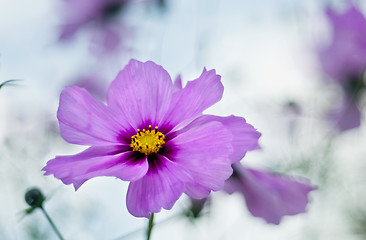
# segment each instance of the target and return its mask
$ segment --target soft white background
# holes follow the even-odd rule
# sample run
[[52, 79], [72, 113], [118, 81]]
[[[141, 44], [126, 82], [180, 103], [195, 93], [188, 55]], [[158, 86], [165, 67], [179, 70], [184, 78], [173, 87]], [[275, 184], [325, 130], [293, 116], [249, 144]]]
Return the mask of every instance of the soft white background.
[[[82, 31], [70, 44], [62, 44], [57, 41], [61, 19], [60, 6], [62, 1], [52, 0], [25, 1], [19, 0], [0, 0], [0, 82], [10, 79], [22, 79], [17, 86], [4, 87], [0, 91], [0, 239], [32, 239], [29, 233], [33, 231], [42, 235], [44, 239], [57, 239], [39, 210], [22, 219], [22, 211], [28, 207], [23, 200], [26, 189], [33, 186], [40, 187], [49, 200], [45, 203], [45, 207], [66, 239], [113, 239], [146, 226], [148, 220], [135, 218], [128, 213], [124, 203], [128, 183], [112, 178], [98, 178], [90, 180], [75, 193], [73, 186], [67, 186], [50, 176], [43, 176], [41, 170], [47, 161], [57, 155], [74, 154], [84, 148], [65, 143], [59, 135], [56, 116], [59, 94], [64, 86], [70, 84], [79, 75], [90, 72], [101, 76], [108, 84], [131, 57], [142, 61], [152, 60], [161, 65], [174, 77], [181, 73], [184, 82], [197, 78], [204, 67], [213, 68], [221, 75], [225, 90], [222, 101], [207, 111], [224, 116], [232, 114], [243, 116], [263, 134], [260, 142], [263, 149], [247, 155], [244, 160], [248, 165], [275, 169], [310, 178], [313, 184], [319, 186], [319, 190], [312, 193], [308, 213], [284, 218], [280, 226], [267, 225], [264, 220], [252, 217], [247, 210], [242, 195], [229, 196], [222, 192], [214, 193], [209, 215], [193, 224], [188, 219], [176, 218], [155, 227], [152, 239], [322, 239], [359, 239], [352, 231], [353, 207], [361, 206], [365, 198], [363, 173], [365, 169], [365, 127], [334, 136], [331, 153], [324, 153], [325, 140], [332, 129], [321, 117], [322, 111], [337, 103], [334, 97], [338, 94], [335, 87], [324, 84], [314, 51], [319, 44], [326, 44], [329, 39], [328, 23], [322, 13], [323, 1], [267, 0], [263, 1], [217, 0], [167, 0], [168, 7], [163, 14], [154, 8], [147, 9], [138, 0], [125, 17], [129, 26], [135, 28], [134, 39], [130, 43], [131, 50], [108, 57], [95, 57], [88, 52], [89, 34]], [[156, 216], [158, 222], [176, 215], [188, 204], [186, 197], [182, 197], [171, 211], [163, 211]], [[296, 101], [302, 108], [302, 116], [292, 116], [284, 107], [289, 100]], [[306, 159], [313, 164], [309, 172], [287, 167], [300, 159]], [[291, 134], [288, 125], [294, 118], [298, 126], [296, 132]], [[144, 231], [125, 239], [143, 239]], [[322, 169], [327, 173], [327, 181], [322, 182]]]

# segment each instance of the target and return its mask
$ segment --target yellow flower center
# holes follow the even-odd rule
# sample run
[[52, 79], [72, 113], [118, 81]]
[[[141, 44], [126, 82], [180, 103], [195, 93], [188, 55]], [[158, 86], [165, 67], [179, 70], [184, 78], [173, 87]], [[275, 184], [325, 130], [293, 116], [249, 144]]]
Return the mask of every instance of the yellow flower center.
[[153, 153], [157, 153], [163, 146], [165, 142], [165, 138], [164, 134], [158, 131], [158, 127], [156, 126], [154, 130], [151, 129], [151, 125], [149, 125], [149, 129], [146, 131], [144, 128], [142, 132], [140, 129], [137, 129], [137, 134], [132, 136], [131, 139], [131, 143], [130, 145], [133, 150], [133, 151], [137, 151], [142, 153], [146, 155], [149, 155]]

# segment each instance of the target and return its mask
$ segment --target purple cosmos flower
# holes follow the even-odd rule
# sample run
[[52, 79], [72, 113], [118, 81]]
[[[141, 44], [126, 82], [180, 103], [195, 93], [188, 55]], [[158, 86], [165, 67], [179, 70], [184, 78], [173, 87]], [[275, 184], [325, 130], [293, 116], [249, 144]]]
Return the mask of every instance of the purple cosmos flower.
[[76, 190], [88, 179], [100, 176], [112, 176], [130, 182], [126, 198], [128, 211], [136, 217], [149, 217], [150, 213], [159, 212], [161, 208], [170, 209], [183, 193], [198, 199], [206, 197], [210, 192], [222, 189], [225, 181], [232, 173], [231, 163], [240, 161], [248, 151], [257, 148], [260, 135], [251, 125], [247, 124], [244, 118], [234, 116], [222, 117], [202, 114], [203, 111], [221, 99], [223, 92], [223, 86], [220, 81], [221, 77], [212, 70], [208, 71], [204, 69], [200, 77], [187, 83], [185, 87], [181, 88], [180, 77], [174, 85], [169, 75], [161, 66], [151, 62], [143, 63], [132, 59], [110, 85], [107, 95], [107, 106], [97, 101], [85, 90], [75, 86], [67, 88], [61, 92], [58, 118], [62, 137], [70, 143], [91, 146], [82, 152], [71, 156], [59, 156], [49, 161], [43, 169], [46, 175], [52, 174], [66, 184], [73, 184]]
[[266, 220], [266, 222], [274, 224], [279, 224], [283, 215], [293, 215], [304, 212], [307, 204], [308, 204], [308, 193], [316, 188], [298, 180], [287, 176], [280, 175], [265, 171], [261, 171], [245, 167], [238, 163], [235, 164], [233, 164], [234, 174], [225, 182], [225, 191], [231, 194], [235, 192], [239, 192], [242, 193], [246, 201], [247, 207], [253, 216], [260, 217]]
[[320, 51], [319, 54], [321, 65], [325, 73], [336, 83], [341, 87], [344, 97], [339, 109], [337, 109], [330, 114], [331, 119], [339, 130], [343, 131], [354, 128], [359, 127], [361, 122], [361, 113], [357, 106], [360, 97], [365, 87], [363, 79], [363, 75], [366, 65], [366, 20], [364, 16], [356, 7], [352, 5], [344, 13], [338, 13], [329, 7], [326, 11], [327, 16], [331, 24], [333, 31], [332, 41], [330, 45]]

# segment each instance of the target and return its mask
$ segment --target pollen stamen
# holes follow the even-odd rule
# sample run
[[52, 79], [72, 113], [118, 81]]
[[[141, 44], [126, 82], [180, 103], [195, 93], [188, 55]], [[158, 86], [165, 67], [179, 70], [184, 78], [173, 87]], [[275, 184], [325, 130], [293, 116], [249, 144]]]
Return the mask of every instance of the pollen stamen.
[[131, 137], [131, 143], [130, 145], [133, 150], [133, 151], [137, 151], [142, 153], [146, 155], [150, 155], [151, 154], [156, 153], [162, 148], [165, 143], [165, 138], [164, 134], [158, 131], [158, 127], [156, 126], [153, 132], [150, 124], [148, 130], [143, 129], [143, 131], [140, 131], [140, 129], [137, 129], [137, 134]]

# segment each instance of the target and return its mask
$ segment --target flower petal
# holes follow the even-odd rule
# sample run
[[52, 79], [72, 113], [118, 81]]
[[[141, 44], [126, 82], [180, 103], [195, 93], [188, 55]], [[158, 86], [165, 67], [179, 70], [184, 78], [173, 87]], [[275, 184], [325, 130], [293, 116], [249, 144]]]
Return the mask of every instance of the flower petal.
[[253, 150], [260, 148], [258, 142], [258, 140], [261, 135], [252, 125], [248, 124], [244, 118], [232, 115], [227, 117], [222, 117], [210, 115], [203, 115], [195, 119], [191, 124], [182, 130], [187, 130], [192, 127], [197, 126], [213, 121], [217, 121], [222, 123], [227, 130], [229, 130], [232, 135], [232, 139], [231, 143], [233, 148], [233, 152], [230, 156], [231, 162], [234, 163], [240, 161], [245, 155], [248, 151]]
[[211, 190], [217, 191], [223, 187], [225, 181], [232, 173], [231, 163], [229, 157], [232, 153], [232, 147], [231, 143], [232, 139], [231, 133], [219, 122], [215, 121], [211, 121], [211, 122], [193, 127], [189, 125], [185, 128], [189, 129], [182, 132], [166, 143], [166, 155], [175, 162], [185, 168], [193, 177], [194, 183], [186, 183], [185, 193], [194, 198], [202, 198], [207, 196]]
[[174, 204], [182, 194], [184, 190], [184, 183], [191, 180], [191, 178], [185, 171], [176, 164], [165, 157], [161, 155], [158, 155], [154, 162], [150, 162], [150, 168], [146, 175], [142, 178], [136, 181], [131, 182], [128, 189], [126, 202], [128, 210], [131, 214], [137, 217], [150, 217], [150, 213], [160, 212], [161, 208], [167, 209], [168, 210], [172, 208]]
[[366, 20], [364, 16], [360, 10], [354, 5], [350, 4], [347, 9], [343, 12], [341, 13], [332, 8], [328, 7], [325, 12], [328, 18], [331, 23], [333, 28], [334, 34], [339, 34], [341, 35], [345, 33], [350, 33], [350, 31], [354, 30], [355, 32], [353, 33], [357, 34], [357, 33], [363, 36], [366, 34], [366, 30], [365, 23], [366, 25]]
[[178, 75], [174, 81], [174, 88], [173, 92], [175, 92], [181, 90], [183, 88], [182, 85], [181, 75]]
[[308, 195], [310, 191], [315, 190], [315, 188], [303, 182], [288, 176], [284, 176], [265, 171], [261, 171], [244, 167], [238, 163], [233, 165], [234, 169], [234, 175], [225, 183], [225, 190], [230, 194], [237, 191], [243, 194], [245, 198], [247, 206], [252, 215], [258, 217], [265, 219], [268, 223], [279, 224], [283, 215], [295, 215], [306, 211], [306, 206], [308, 203]]
[[80, 187], [83, 182], [94, 177], [103, 176], [113, 176], [125, 181], [134, 181], [144, 176], [148, 169], [148, 165], [146, 157], [140, 158], [133, 152], [125, 150], [131, 148], [127, 145], [123, 145], [119, 146], [93, 146], [78, 154], [70, 156], [58, 156], [54, 159], [50, 160], [42, 170], [45, 171], [45, 175], [53, 174], [57, 178], [61, 180], [66, 184], [74, 184], [76, 190]]
[[80, 28], [81, 26], [81, 24], [64, 24], [62, 27], [61, 32], [59, 38], [59, 40], [63, 41], [71, 39]]
[[164, 121], [165, 125], [177, 126], [176, 129], [180, 128], [184, 126], [202, 113], [203, 111], [217, 102], [222, 98], [224, 88], [221, 82], [221, 76], [216, 74], [215, 70], [208, 71], [204, 69], [201, 75], [198, 79], [188, 82], [182, 90], [174, 92], [171, 105]]
[[332, 41], [328, 47], [319, 50], [319, 59], [324, 72], [330, 76], [335, 82], [342, 83], [347, 82], [347, 78], [351, 75], [361, 76], [365, 68], [366, 56], [366, 46], [365, 42], [366, 30], [366, 20], [362, 12], [354, 5], [350, 4], [347, 9], [343, 12], [336, 11], [331, 8], [326, 9], [326, 14], [332, 27], [333, 32]]
[[340, 131], [344, 131], [359, 127], [361, 124], [361, 113], [355, 101], [350, 96], [349, 99], [347, 99], [343, 100], [342, 104], [339, 109], [330, 113], [329, 115], [330, 119], [336, 126]]
[[173, 83], [168, 73], [160, 66], [150, 61], [143, 63], [136, 60], [131, 60], [127, 66], [120, 72], [109, 88], [107, 96], [108, 105], [122, 114], [123, 118], [127, 119], [136, 130], [139, 126], [149, 124], [157, 126], [160, 120], [166, 112], [169, 106], [173, 89]]
[[125, 135], [125, 128], [130, 126], [127, 122], [120, 120], [117, 123], [114, 113], [105, 105], [97, 101], [84, 89], [74, 86], [72, 87], [68, 87], [63, 90], [60, 96], [60, 102], [57, 114], [59, 122], [61, 136], [70, 143], [85, 145], [100, 145], [108, 143], [121, 143], [121, 137]]

